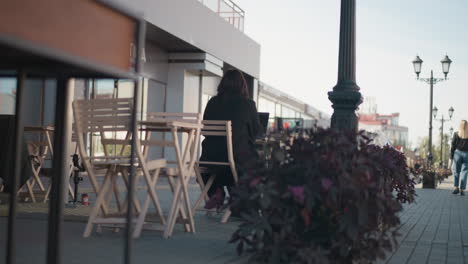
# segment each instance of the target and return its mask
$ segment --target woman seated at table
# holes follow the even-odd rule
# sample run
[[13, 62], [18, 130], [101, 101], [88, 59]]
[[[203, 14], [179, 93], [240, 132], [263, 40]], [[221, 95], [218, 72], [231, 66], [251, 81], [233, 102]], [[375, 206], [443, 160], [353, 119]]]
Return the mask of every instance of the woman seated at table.
[[[243, 169], [247, 164], [251, 164], [258, 156], [254, 145], [256, 137], [262, 128], [259, 121], [255, 102], [249, 98], [247, 83], [242, 73], [237, 70], [229, 70], [225, 74], [220, 83], [217, 90], [217, 95], [211, 98], [207, 104], [203, 118], [205, 120], [232, 120], [232, 141], [234, 158], [238, 171]], [[216, 178], [208, 192], [209, 199], [205, 205], [205, 209], [219, 208], [223, 205], [225, 196], [224, 185], [229, 189], [234, 185], [234, 180], [229, 167], [225, 166], [210, 166], [210, 171], [216, 173]], [[213, 161], [224, 162], [228, 161], [227, 154], [226, 138], [217, 136], [206, 136], [202, 143], [202, 150], [201, 161]], [[206, 184], [210, 175], [202, 175]]]

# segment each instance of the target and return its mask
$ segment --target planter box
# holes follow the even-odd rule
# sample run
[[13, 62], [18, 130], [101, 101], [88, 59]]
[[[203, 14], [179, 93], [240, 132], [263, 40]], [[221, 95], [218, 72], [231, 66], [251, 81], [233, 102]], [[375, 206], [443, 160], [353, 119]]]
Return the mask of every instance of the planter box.
[[436, 188], [436, 181], [435, 176], [425, 175], [423, 175], [423, 188], [434, 189]]

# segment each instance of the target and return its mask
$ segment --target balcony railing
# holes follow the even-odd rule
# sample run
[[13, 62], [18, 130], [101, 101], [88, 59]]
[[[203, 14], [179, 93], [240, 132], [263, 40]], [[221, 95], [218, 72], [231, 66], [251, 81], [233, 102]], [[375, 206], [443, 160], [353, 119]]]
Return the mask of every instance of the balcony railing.
[[239, 30], [243, 32], [244, 30], [244, 25], [245, 11], [242, 9], [231, 0], [197, 0], [215, 12]]

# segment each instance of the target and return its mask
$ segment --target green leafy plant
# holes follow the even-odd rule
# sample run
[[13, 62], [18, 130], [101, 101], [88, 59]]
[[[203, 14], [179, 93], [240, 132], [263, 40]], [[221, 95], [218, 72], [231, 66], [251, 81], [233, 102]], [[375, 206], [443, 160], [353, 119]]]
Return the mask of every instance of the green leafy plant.
[[366, 263], [385, 256], [385, 251], [391, 250], [396, 243], [397, 233], [394, 229], [401, 223], [397, 213], [402, 210], [402, 203], [412, 203], [415, 197], [414, 182], [410, 178], [405, 156], [389, 146], [381, 147], [371, 144], [372, 140], [362, 132], [358, 134], [342, 134], [329, 130], [319, 129], [315, 131], [304, 131], [299, 134], [277, 134], [270, 137], [265, 145], [265, 164], [252, 164], [243, 177], [236, 191], [236, 198], [231, 206], [233, 212], [240, 212], [242, 223], [232, 236], [231, 243], [237, 243], [238, 254], [251, 254], [250, 261], [254, 263], [351, 263], [355, 261]]

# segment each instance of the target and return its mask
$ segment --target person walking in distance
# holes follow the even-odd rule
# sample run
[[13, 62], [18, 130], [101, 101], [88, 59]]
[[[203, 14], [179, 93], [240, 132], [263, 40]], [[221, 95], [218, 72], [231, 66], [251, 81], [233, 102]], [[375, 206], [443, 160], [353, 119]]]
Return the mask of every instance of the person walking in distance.
[[[453, 167], [452, 167], [454, 178], [454, 185], [455, 189], [452, 194], [457, 194], [464, 195], [464, 190], [466, 189], [468, 172], [468, 122], [465, 120], [461, 120], [458, 132], [455, 132], [453, 136], [451, 148], [451, 158], [453, 161]], [[461, 176], [461, 183], [459, 187], [460, 180]]]

